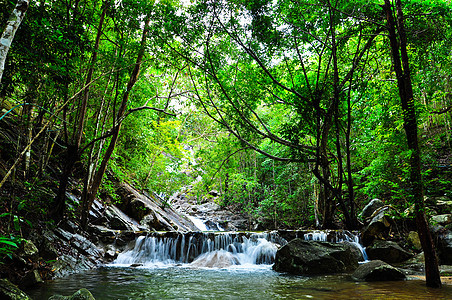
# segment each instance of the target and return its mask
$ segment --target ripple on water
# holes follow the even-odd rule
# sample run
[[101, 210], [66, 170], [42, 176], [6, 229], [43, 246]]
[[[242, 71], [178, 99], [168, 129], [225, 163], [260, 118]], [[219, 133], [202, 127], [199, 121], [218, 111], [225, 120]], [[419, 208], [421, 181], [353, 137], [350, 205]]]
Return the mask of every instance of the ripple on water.
[[359, 282], [352, 282], [346, 275], [308, 277], [284, 275], [274, 272], [269, 265], [251, 266], [237, 266], [222, 269], [190, 268], [185, 265], [162, 268], [150, 268], [106, 267], [50, 281], [38, 288], [28, 292], [33, 299], [46, 299], [55, 294], [69, 295], [81, 288], [88, 288], [97, 299], [248, 299], [397, 299], [451, 299], [452, 291], [452, 286], [446, 285], [440, 290], [426, 288], [422, 280], [412, 280], [396, 282], [377, 282], [373, 283]]

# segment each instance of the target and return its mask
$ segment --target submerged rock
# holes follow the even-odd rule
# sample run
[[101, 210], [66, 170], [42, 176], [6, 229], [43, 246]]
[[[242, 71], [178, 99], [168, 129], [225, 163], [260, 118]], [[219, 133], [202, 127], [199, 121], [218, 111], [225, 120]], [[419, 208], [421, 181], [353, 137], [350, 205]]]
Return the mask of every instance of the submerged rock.
[[71, 296], [67, 296], [55, 295], [49, 298], [48, 300], [95, 300], [94, 296], [92, 295], [90, 291], [85, 288], [82, 288], [76, 292]]
[[366, 248], [367, 255], [370, 260], [381, 260], [387, 263], [399, 263], [407, 260], [413, 257], [413, 254], [407, 251], [402, 248], [396, 243], [392, 241], [375, 240], [371, 245]]
[[352, 278], [357, 281], [394, 281], [407, 279], [404, 273], [398, 269], [382, 261], [378, 260], [374, 260], [367, 263], [361, 264], [355, 271], [352, 275]]
[[334, 274], [332, 273], [350, 272], [358, 267], [358, 259], [353, 255], [350, 244], [312, 241], [306, 241], [298, 238], [293, 240], [277, 251], [273, 268], [279, 272], [287, 272], [292, 274], [305, 275]]

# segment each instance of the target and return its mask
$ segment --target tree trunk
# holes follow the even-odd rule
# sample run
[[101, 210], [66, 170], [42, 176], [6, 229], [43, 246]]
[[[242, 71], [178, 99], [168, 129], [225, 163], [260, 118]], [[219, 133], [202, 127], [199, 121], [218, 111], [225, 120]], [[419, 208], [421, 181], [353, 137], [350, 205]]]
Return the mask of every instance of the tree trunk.
[[14, 10], [8, 20], [6, 26], [0, 39], [0, 82], [1, 84], [2, 76], [4, 71], [5, 63], [8, 52], [10, 48], [16, 32], [22, 21], [29, 6], [29, 0], [18, 0]]
[[77, 127], [74, 128], [75, 138], [73, 141], [68, 143], [66, 158], [63, 169], [64, 170], [59, 183], [59, 187], [55, 201], [55, 206], [51, 213], [51, 217], [55, 220], [59, 220], [63, 217], [66, 204], [66, 189], [68, 184], [69, 178], [76, 163], [80, 158], [81, 155], [80, 148], [82, 140], [87, 107], [89, 92], [89, 85], [92, 80], [92, 76], [94, 71], [94, 64], [97, 58], [97, 51], [99, 47], [100, 39], [105, 16], [108, 6], [108, 1], [106, 1], [100, 18], [96, 39], [85, 83], [86, 88], [84, 89], [82, 102], [79, 108]]
[[[383, 8], [385, 12], [388, 25], [389, 36], [392, 52], [392, 56], [397, 79], [398, 88], [402, 106], [403, 113], [404, 127], [406, 133], [408, 146], [411, 151], [410, 160], [410, 182], [412, 195], [409, 195], [412, 201], [415, 205], [416, 215], [416, 222], [419, 235], [425, 258], [425, 264], [426, 282], [427, 286], [437, 288], [441, 287], [441, 282], [437, 258], [432, 238], [424, 212], [425, 209], [423, 197], [423, 186], [421, 172], [420, 151], [418, 141], [416, 116], [410, 72], [407, 51], [406, 35], [404, 30], [403, 15], [401, 4], [401, 0], [396, 0], [397, 25], [398, 33], [396, 35], [396, 24], [393, 15], [393, 11], [389, 0], [385, 0], [385, 4]], [[400, 49], [399, 48], [398, 39], [399, 37]]]
[[125, 114], [130, 93], [133, 87], [137, 81], [141, 65], [145, 52], [146, 40], [149, 29], [150, 18], [147, 15], [145, 22], [141, 40], [140, 48], [135, 65], [129, 80], [126, 91], [124, 92], [120, 108], [119, 108], [116, 119], [118, 123], [115, 128], [108, 147], [99, 168], [93, 178], [92, 184], [87, 191], [82, 200], [82, 206], [81, 223], [84, 228], [86, 228], [88, 223], [88, 217], [91, 206], [94, 201], [99, 188], [109, 160], [115, 148], [118, 139], [123, 117]]

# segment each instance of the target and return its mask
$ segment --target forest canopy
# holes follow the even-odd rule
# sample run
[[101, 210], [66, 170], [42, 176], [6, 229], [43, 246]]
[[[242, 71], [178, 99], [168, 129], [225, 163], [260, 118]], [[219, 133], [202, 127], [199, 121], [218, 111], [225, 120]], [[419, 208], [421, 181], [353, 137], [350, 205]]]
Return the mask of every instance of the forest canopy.
[[[218, 204], [245, 213], [264, 228], [332, 227], [341, 226], [356, 228], [360, 221], [358, 213], [372, 198], [380, 198], [407, 217], [413, 217], [410, 179], [412, 150], [407, 143], [402, 105], [386, 13], [396, 16], [396, 7], [384, 10], [384, 1], [271, 1], [265, 0], [131, 1], [48, 0], [31, 2], [12, 42], [2, 72], [0, 91], [2, 133], [1, 160], [2, 188], [13, 185], [20, 177], [26, 184], [28, 192], [11, 198], [5, 204], [10, 212], [32, 214], [41, 211], [44, 218], [59, 219], [67, 212], [85, 218], [95, 198], [116, 202], [113, 181], [128, 181], [143, 190], [161, 195], [167, 202], [175, 192], [184, 189], [201, 201], [208, 201], [210, 191], [216, 191]], [[407, 51], [420, 149], [420, 161], [425, 196], [450, 196], [452, 75], [451, 1], [410, 1], [401, 2]], [[65, 196], [74, 176], [83, 199], [76, 209], [69, 205]], [[16, 2], [0, 0], [0, 25], [3, 32]], [[49, 199], [42, 192], [42, 186], [54, 188], [55, 196]], [[11, 128], [22, 133], [22, 138], [13, 141], [9, 135]]]

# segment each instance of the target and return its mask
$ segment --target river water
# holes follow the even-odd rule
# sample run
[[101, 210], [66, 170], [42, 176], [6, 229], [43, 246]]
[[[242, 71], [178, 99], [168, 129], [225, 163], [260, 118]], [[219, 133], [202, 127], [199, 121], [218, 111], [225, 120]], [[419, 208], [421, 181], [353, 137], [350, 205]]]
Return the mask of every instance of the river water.
[[258, 266], [239, 266], [220, 269], [210, 269], [204, 268], [196, 269], [185, 266], [174, 266], [147, 268], [113, 267], [105, 267], [51, 281], [37, 289], [29, 291], [29, 295], [35, 300], [46, 299], [55, 294], [70, 295], [82, 287], [90, 290], [96, 299], [100, 300], [105, 299], [260, 299], [358, 299], [452, 299], [452, 286], [445, 286], [439, 290], [426, 288], [424, 282], [420, 280], [411, 280], [396, 282], [357, 283], [352, 281], [345, 275], [336, 275], [312, 277], [292, 276], [280, 274], [271, 270], [268, 264]]
[[[426, 288], [422, 280], [411, 280], [396, 282], [357, 283], [351, 280], [348, 275], [336, 275], [309, 277], [288, 275], [275, 272], [271, 268], [278, 247], [288, 242], [275, 233], [199, 233], [175, 234], [164, 233], [138, 237], [132, 247], [120, 254], [112, 264], [97, 269], [47, 282], [38, 288], [28, 292], [34, 300], [47, 299], [51, 296], [57, 294], [68, 296], [82, 288], [90, 290], [96, 299], [236, 299], [417, 299], [452, 299], [452, 285], [439, 290]], [[326, 235], [309, 233], [304, 239], [327, 239]], [[354, 238], [346, 238], [347, 242], [357, 244]], [[344, 238], [334, 238], [338, 242]]]

